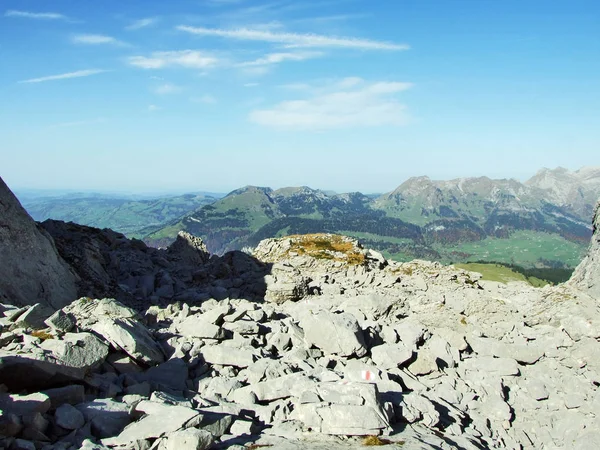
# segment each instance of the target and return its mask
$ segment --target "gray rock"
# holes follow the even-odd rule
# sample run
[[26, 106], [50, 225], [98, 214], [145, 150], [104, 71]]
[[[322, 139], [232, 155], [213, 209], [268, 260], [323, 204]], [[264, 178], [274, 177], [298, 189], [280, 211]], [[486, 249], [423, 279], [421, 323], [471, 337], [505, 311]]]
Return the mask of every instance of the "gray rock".
[[600, 200], [596, 206], [594, 214], [593, 225], [593, 234], [590, 246], [586, 255], [582, 262], [577, 267], [568, 283], [573, 286], [587, 293], [596, 299], [600, 299]]
[[34, 222], [0, 177], [0, 253], [2, 257], [3, 275], [0, 279], [0, 301], [20, 306], [36, 303], [41, 303], [57, 309], [67, 304], [77, 297], [77, 278], [63, 259], [59, 256], [53, 239]]
[[23, 314], [18, 318], [18, 325], [25, 327], [25, 328], [42, 329], [46, 327], [45, 322], [54, 312], [54, 309], [46, 304], [37, 303], [32, 306]]
[[82, 413], [74, 407], [68, 404], [63, 404], [56, 409], [55, 414], [55, 420], [57, 425], [63, 428], [70, 430], [75, 430], [82, 427], [85, 423], [85, 419]]
[[221, 339], [224, 337], [224, 333], [220, 326], [216, 325], [202, 315], [196, 315], [194, 316], [190, 316], [181, 323], [177, 325], [177, 331], [183, 336], [187, 338], [198, 338], [217, 339]]
[[409, 369], [411, 373], [418, 376], [423, 375], [429, 374], [438, 370], [438, 366], [435, 355], [427, 348], [423, 348], [418, 351], [416, 360], [409, 365]]
[[181, 263], [186, 265], [199, 266], [209, 261], [210, 254], [201, 238], [193, 235], [184, 231], [180, 231], [177, 236], [176, 240], [167, 248], [167, 253], [178, 260]]
[[212, 412], [208, 412], [201, 410], [200, 411], [203, 417], [201, 422], [198, 427], [210, 433], [213, 437], [219, 438], [227, 433], [233, 421], [233, 417], [231, 415], [227, 414]]
[[0, 349], [0, 380], [11, 390], [18, 391], [26, 389], [37, 390], [59, 386], [74, 382], [83, 382], [85, 375], [85, 370], [80, 368], [76, 368], [38, 359], [31, 355], [19, 355], [1, 351]]
[[108, 354], [108, 346], [93, 334], [89, 333], [66, 333], [61, 340], [55, 339], [48, 339], [43, 342], [40, 347], [50, 352], [54, 358], [66, 366], [91, 370], [101, 365], [104, 361]]
[[22, 422], [19, 416], [13, 413], [10, 413], [4, 410], [0, 416], [0, 436], [9, 437], [15, 437], [20, 433], [23, 428]]
[[38, 413], [44, 414], [50, 409], [51, 403], [49, 398], [47, 395], [40, 393], [36, 393], [27, 395], [7, 394], [0, 394], [0, 409], [6, 414], [14, 414], [18, 416], [31, 415]]
[[257, 433], [260, 429], [259, 425], [252, 421], [248, 420], [236, 419], [230, 428], [229, 433], [235, 436], [248, 435], [252, 435]]
[[85, 392], [84, 386], [80, 385], [72, 384], [64, 387], [44, 390], [42, 393], [49, 397], [51, 404], [51, 409], [55, 409], [61, 405], [65, 404], [76, 405], [84, 402]]
[[143, 401], [135, 406], [135, 411], [147, 414], [136, 422], [129, 425], [116, 437], [103, 440], [103, 444], [109, 446], [129, 445], [136, 441], [146, 439], [153, 439], [168, 435], [183, 428], [186, 423], [199, 416], [198, 412], [192, 409], [180, 406], [174, 406], [161, 404], [148, 401]]
[[397, 344], [385, 344], [377, 346], [371, 348], [371, 358], [378, 369], [385, 370], [399, 367], [411, 359], [413, 355], [413, 351], [402, 344], [401, 342]]
[[61, 310], [56, 310], [44, 323], [50, 328], [64, 332], [68, 332], [72, 330], [75, 325], [75, 321], [73, 317], [69, 314], [67, 314]]
[[252, 349], [240, 349], [222, 344], [218, 345], [207, 345], [200, 350], [203, 359], [210, 364], [229, 366], [244, 368], [253, 364], [256, 358], [256, 352]]
[[328, 312], [320, 312], [313, 315], [304, 317], [301, 322], [301, 325], [304, 330], [304, 338], [309, 346], [313, 345], [322, 350], [327, 354], [336, 354], [340, 356], [349, 356], [354, 355], [361, 357], [365, 355], [367, 351], [362, 332], [355, 318], [351, 314], [347, 313], [336, 314]]
[[213, 435], [207, 431], [190, 428], [188, 429], [174, 432], [169, 435], [165, 445], [162, 446], [167, 450], [203, 450], [211, 448], [214, 443]]
[[486, 356], [488, 357], [482, 357], [470, 358], [464, 361], [461, 366], [463, 369], [470, 370], [477, 372], [486, 372], [498, 375], [511, 376], [516, 376], [520, 374], [519, 364], [514, 359], [508, 358], [497, 358]]
[[97, 399], [93, 401], [76, 405], [76, 407], [83, 415], [87, 422], [91, 422], [92, 430], [94, 436], [100, 438], [106, 438], [118, 435], [131, 421], [129, 413], [129, 408], [126, 404], [109, 399]]
[[186, 382], [188, 378], [188, 367], [186, 362], [179, 358], [175, 358], [159, 365], [151, 368], [142, 375], [143, 379], [156, 386], [165, 386], [172, 389], [178, 390], [182, 390], [186, 389]]
[[11, 450], [36, 450], [36, 446], [35, 446], [34, 442], [28, 440], [20, 439], [15, 439], [10, 447]]
[[147, 365], [153, 365], [158, 364], [164, 361], [164, 355], [162, 349], [149, 332], [140, 322], [129, 319], [105, 319], [92, 326], [92, 329], [103, 337], [116, 348], [122, 350], [139, 363]]

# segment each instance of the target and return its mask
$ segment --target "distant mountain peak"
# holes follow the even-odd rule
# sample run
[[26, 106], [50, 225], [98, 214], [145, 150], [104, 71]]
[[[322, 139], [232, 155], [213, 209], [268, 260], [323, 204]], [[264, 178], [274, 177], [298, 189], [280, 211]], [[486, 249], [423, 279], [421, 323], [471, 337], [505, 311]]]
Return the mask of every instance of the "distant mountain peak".
[[264, 187], [249, 185], [243, 187], [230, 192], [226, 197], [227, 197], [249, 193], [259, 193], [269, 195], [274, 191], [268, 187]]

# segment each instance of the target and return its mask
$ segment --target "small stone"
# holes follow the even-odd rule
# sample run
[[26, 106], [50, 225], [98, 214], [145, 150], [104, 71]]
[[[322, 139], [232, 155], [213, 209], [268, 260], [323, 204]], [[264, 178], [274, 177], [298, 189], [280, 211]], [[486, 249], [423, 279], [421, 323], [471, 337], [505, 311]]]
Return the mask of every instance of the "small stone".
[[65, 404], [57, 408], [55, 415], [56, 424], [61, 427], [70, 430], [75, 430], [82, 427], [85, 423], [85, 419], [82, 413], [72, 406], [68, 404]]
[[75, 325], [75, 321], [72, 315], [66, 313], [61, 310], [57, 310], [44, 322], [47, 326], [55, 330], [59, 330], [63, 332], [68, 332], [72, 330]]
[[165, 450], [202, 450], [209, 449], [214, 444], [214, 439], [211, 433], [207, 431], [191, 428], [169, 434], [166, 445], [164, 446]]

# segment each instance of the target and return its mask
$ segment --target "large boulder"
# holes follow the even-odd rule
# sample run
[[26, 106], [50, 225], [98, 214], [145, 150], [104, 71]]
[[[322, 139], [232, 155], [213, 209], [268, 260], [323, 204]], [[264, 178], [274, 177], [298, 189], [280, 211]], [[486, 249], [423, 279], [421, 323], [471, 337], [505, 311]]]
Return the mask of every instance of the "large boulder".
[[2, 263], [3, 274], [0, 278], [0, 302], [16, 305], [46, 304], [56, 309], [60, 308], [77, 298], [77, 278], [68, 265], [59, 255], [53, 240], [28, 214], [0, 177], [0, 259]]
[[576, 269], [569, 281], [570, 284], [578, 289], [586, 292], [593, 297], [600, 298], [600, 200], [596, 207], [593, 222], [593, 234], [590, 246], [584, 259]]

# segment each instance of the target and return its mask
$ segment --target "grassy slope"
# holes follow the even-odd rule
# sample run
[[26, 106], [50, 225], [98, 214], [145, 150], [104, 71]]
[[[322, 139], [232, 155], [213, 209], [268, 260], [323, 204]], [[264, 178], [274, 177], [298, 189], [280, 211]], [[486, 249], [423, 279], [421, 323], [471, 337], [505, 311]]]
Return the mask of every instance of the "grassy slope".
[[496, 264], [470, 263], [464, 263], [462, 264], [454, 264], [455, 267], [469, 271], [481, 273], [483, 280], [496, 281], [496, 282], [507, 283], [513, 281], [520, 281], [528, 283], [536, 287], [541, 287], [549, 283], [534, 277], [525, 277], [524, 275], [504, 266]]
[[508, 239], [487, 238], [482, 241], [461, 244], [453, 247], [437, 248], [450, 261], [485, 261], [517, 264], [524, 267], [535, 267], [541, 265], [541, 260], [561, 262], [570, 267], [575, 267], [581, 260], [586, 246], [566, 240], [559, 235], [532, 231], [517, 231]]

